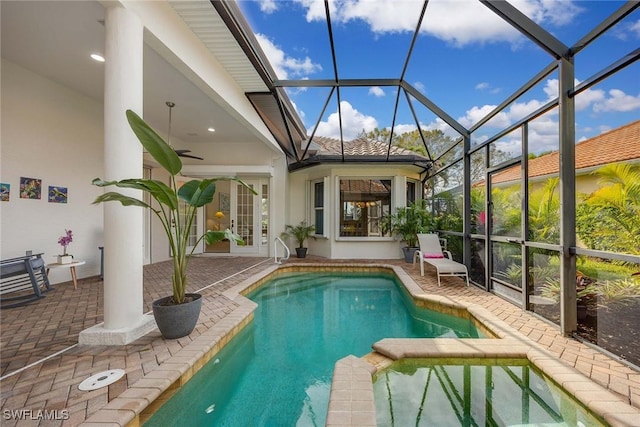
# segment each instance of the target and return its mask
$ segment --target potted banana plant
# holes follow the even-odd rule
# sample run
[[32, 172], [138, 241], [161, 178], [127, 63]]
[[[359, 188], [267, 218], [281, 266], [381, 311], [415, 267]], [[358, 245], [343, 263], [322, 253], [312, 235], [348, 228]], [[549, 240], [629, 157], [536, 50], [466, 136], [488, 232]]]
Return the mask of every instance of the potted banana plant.
[[[144, 148], [170, 176], [170, 184], [156, 180], [137, 178], [114, 181], [104, 181], [98, 178], [93, 180], [92, 184], [101, 187], [112, 186], [140, 190], [146, 193], [157, 202], [157, 207], [138, 199], [115, 192], [106, 192], [95, 199], [94, 204], [114, 201], [126, 206], [136, 206], [151, 210], [159, 219], [168, 238], [173, 263], [172, 294], [155, 301], [152, 305], [155, 320], [163, 336], [168, 339], [176, 339], [190, 334], [195, 327], [200, 313], [202, 299], [200, 294], [186, 293], [188, 281], [187, 268], [194, 249], [189, 249], [189, 233], [196, 218], [198, 208], [212, 202], [216, 189], [216, 180], [229, 180], [238, 182], [255, 192], [243, 182], [235, 178], [195, 179], [189, 181], [178, 189], [176, 185], [176, 176], [182, 171], [182, 162], [173, 148], [133, 111], [127, 109], [126, 116], [133, 131]], [[204, 239], [208, 245], [227, 239], [244, 245], [240, 236], [227, 229], [219, 231], [208, 230], [198, 238], [194, 247]], [[181, 200], [184, 207], [180, 207]]]

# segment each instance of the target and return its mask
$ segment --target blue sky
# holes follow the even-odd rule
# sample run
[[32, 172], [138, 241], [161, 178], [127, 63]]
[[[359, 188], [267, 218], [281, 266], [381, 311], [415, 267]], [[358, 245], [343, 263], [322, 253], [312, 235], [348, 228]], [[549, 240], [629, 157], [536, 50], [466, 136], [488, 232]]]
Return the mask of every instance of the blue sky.
[[[551, 56], [509, 26], [477, 0], [430, 0], [404, 79], [465, 127], [469, 128], [553, 60]], [[330, 5], [339, 78], [400, 78], [423, 2], [415, 0], [333, 0]], [[239, 4], [279, 78], [286, 79], [332, 79], [334, 74], [323, 2], [315, 0], [263, 1], [242, 0]], [[577, 140], [585, 139], [640, 118], [640, 60], [576, 97]], [[625, 2], [617, 1], [512, 0], [513, 5], [565, 44], [571, 46]], [[397, 87], [367, 87], [341, 89], [344, 137], [347, 141], [362, 131], [392, 126]], [[575, 61], [577, 82], [585, 80], [640, 46], [640, 10], [636, 10], [608, 33], [578, 54]], [[553, 73], [531, 91], [474, 133], [473, 143], [480, 142], [557, 96], [557, 73]], [[329, 93], [328, 87], [288, 90], [291, 99], [310, 132], [316, 124]], [[553, 111], [530, 124], [532, 151], [539, 152], [557, 149], [557, 112]], [[317, 134], [338, 138], [337, 99], [335, 93], [320, 121]], [[428, 129], [440, 129], [453, 136], [457, 136], [443, 121], [412, 99], [421, 126]], [[416, 124], [405, 96], [401, 93], [396, 121], [396, 130], [414, 130]], [[507, 137], [499, 145], [506, 150], [516, 150], [517, 145]]]

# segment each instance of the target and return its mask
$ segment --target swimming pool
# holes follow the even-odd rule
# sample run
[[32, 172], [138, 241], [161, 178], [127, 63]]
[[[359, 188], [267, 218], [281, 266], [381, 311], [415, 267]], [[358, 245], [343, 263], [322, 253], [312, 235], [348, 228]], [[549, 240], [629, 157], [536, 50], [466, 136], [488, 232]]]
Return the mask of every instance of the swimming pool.
[[236, 426], [325, 425], [333, 368], [336, 361], [350, 354], [361, 356], [369, 352], [373, 343], [385, 337], [482, 337], [471, 321], [415, 307], [395, 276], [384, 273], [298, 273], [279, 274], [248, 296], [258, 304], [253, 321], [146, 422], [145, 426], [197, 425]]
[[430, 360], [426, 359], [405, 359], [394, 363], [388, 368], [377, 373], [374, 379], [374, 392], [376, 412], [378, 425], [391, 426], [452, 426], [456, 425], [509, 426], [564, 426], [593, 427], [605, 425], [536, 369], [525, 359], [495, 359], [491, 360], [461, 359]]

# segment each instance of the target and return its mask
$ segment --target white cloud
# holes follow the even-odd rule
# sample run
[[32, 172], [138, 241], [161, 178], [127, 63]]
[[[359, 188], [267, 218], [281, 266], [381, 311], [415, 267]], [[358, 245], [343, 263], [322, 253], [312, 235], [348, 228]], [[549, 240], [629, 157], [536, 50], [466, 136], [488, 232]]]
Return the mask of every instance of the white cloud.
[[346, 23], [352, 20], [360, 19], [368, 23], [372, 31], [376, 33], [414, 31], [416, 26], [418, 17], [422, 6], [422, 2], [392, 1], [368, 1], [348, 1], [343, 3], [343, 7], [337, 11], [336, 15], [340, 21]]
[[[475, 106], [468, 110], [462, 118], [458, 118], [458, 122], [468, 129], [469, 128], [479, 121], [496, 108], [496, 105], [485, 105], [480, 107]], [[499, 128], [507, 127], [511, 123], [508, 115], [506, 112], [502, 111], [492, 118], [487, 124], [489, 126]]]
[[557, 79], [548, 79], [543, 89], [543, 90], [547, 96], [547, 99], [552, 99], [557, 97], [559, 93], [559, 83]]
[[[528, 132], [528, 144], [530, 153], [538, 154], [551, 151], [555, 151], [559, 149], [559, 127], [555, 111], [550, 111], [534, 120], [529, 123]], [[520, 155], [522, 148], [521, 130], [517, 129], [515, 131], [508, 134], [495, 143], [495, 147], [514, 156]]]
[[418, 81], [413, 84], [413, 87], [420, 92], [424, 94], [426, 92], [426, 88], [424, 84], [424, 83]]
[[399, 135], [406, 133], [415, 131], [418, 127], [414, 124], [399, 124], [394, 127], [394, 134]]
[[[622, 112], [628, 112], [640, 108], [640, 93], [638, 96], [628, 95], [619, 89], [611, 89], [608, 93], [600, 89], [587, 89], [579, 93], [575, 98], [575, 107], [576, 111], [584, 111], [592, 106], [594, 112], [609, 112], [613, 111]], [[544, 90], [550, 99], [558, 96], [558, 79], [549, 79], [546, 84]], [[574, 84], [580, 84], [577, 79]]]
[[475, 87], [476, 90], [487, 92], [491, 94], [496, 94], [501, 92], [501, 88], [494, 87], [487, 82], [480, 82], [482, 83], [478, 83]]
[[[603, 99], [605, 95], [604, 91], [597, 89], [586, 89], [575, 97], [575, 107], [576, 111], [582, 111], [588, 108], [593, 104]], [[557, 79], [548, 79], [543, 90], [547, 95], [549, 100], [556, 98], [559, 94], [559, 84]], [[575, 80], [575, 85], [581, 83], [577, 80]]]
[[[457, 46], [462, 46], [474, 43], [482, 43], [504, 41], [517, 44], [523, 38], [516, 30], [480, 2], [463, 2], [456, 0], [431, 1], [427, 8], [421, 31]], [[415, 30], [418, 17], [421, 11], [422, 2], [410, 1], [330, 0], [330, 8], [332, 22], [345, 24], [354, 20], [360, 20], [368, 24], [372, 32], [379, 33], [411, 32]], [[558, 26], [570, 23], [582, 10], [571, 1], [543, 0], [513, 0], [514, 5], [537, 23]], [[306, 21], [326, 20], [326, 16], [323, 2], [312, 0], [297, 0], [306, 10]]]
[[[636, 96], [630, 95], [619, 89], [612, 89], [607, 92], [601, 89], [586, 89], [575, 97], [575, 111], [582, 111], [590, 109], [595, 113], [618, 112], [627, 112], [640, 109], [640, 93]], [[556, 98], [559, 92], [557, 79], [548, 79], [542, 89], [548, 99], [538, 100], [534, 99], [524, 102], [516, 102], [492, 118], [483, 128], [503, 129], [527, 116], [538, 109], [550, 100]], [[557, 109], [553, 109], [529, 123], [529, 140], [530, 152], [537, 153], [558, 149], [558, 128]], [[482, 106], [475, 106], [468, 110], [463, 117], [458, 118], [459, 122], [468, 129], [495, 109], [495, 105], [484, 105]], [[495, 143], [497, 148], [510, 153], [517, 153], [521, 144], [518, 131], [501, 139]], [[481, 130], [482, 134], [476, 132], [472, 137], [474, 144], [486, 139], [491, 136], [490, 132]], [[598, 130], [604, 132], [610, 130], [610, 126], [600, 126]], [[475, 88], [485, 88], [489, 85], [480, 83]], [[594, 129], [584, 128], [581, 132], [590, 132]], [[584, 140], [584, 136], [577, 139]], [[580, 83], [577, 79], [575, 85]]]
[[377, 86], [374, 86], [369, 89], [368, 93], [377, 97], [384, 97], [385, 95], [385, 93], [383, 89]]
[[560, 26], [568, 24], [572, 22], [574, 18], [584, 10], [571, 1], [545, 0], [513, 0], [509, 1], [518, 9], [537, 23], [547, 22], [551, 25], [556, 26]]
[[263, 13], [268, 14], [275, 12], [278, 8], [277, 1], [273, 0], [261, 0], [260, 3], [260, 9]]
[[610, 131], [612, 129], [611, 126], [605, 125], [602, 125], [598, 126], [600, 133], [604, 133]]
[[529, 123], [528, 138], [529, 152], [537, 154], [550, 151], [554, 151], [559, 149], [559, 126], [555, 116], [555, 112], [549, 112], [544, 115]]
[[617, 89], [613, 89], [608, 92], [609, 97], [597, 102], [595, 102], [593, 108], [594, 112], [609, 112], [613, 111], [618, 112], [627, 112], [640, 108], [640, 93], [637, 97], [625, 94], [622, 90]]
[[[320, 20], [321, 21], [326, 19], [325, 8], [323, 2], [318, 0], [295, 0], [302, 6], [307, 9], [306, 16], [306, 20], [309, 22]], [[336, 8], [334, 0], [330, 0], [330, 10], [335, 10]]]
[[[340, 102], [342, 116], [343, 136], [344, 140], [352, 140], [363, 131], [368, 132], [378, 127], [378, 122], [374, 117], [366, 115], [354, 109], [350, 103], [346, 101]], [[340, 122], [338, 113], [337, 111], [329, 115], [327, 121], [321, 121], [318, 126], [316, 134], [327, 137], [336, 138], [340, 138]]]
[[640, 38], [640, 20], [636, 21], [636, 22], [631, 24], [629, 28], [630, 32], [634, 33], [637, 38]]
[[507, 111], [507, 114], [510, 122], [514, 122], [519, 120], [532, 113], [542, 106], [546, 102], [535, 100], [530, 100], [526, 102], [518, 102], [511, 104]]
[[[594, 112], [626, 112], [640, 109], [640, 94], [636, 96], [628, 95], [618, 89], [612, 89], [607, 93], [600, 89], [586, 89], [575, 97], [575, 111], [582, 111], [592, 108]], [[499, 128], [504, 128], [537, 110], [550, 100], [558, 97], [558, 79], [548, 79], [542, 89], [548, 98], [541, 100], [534, 99], [524, 102], [516, 102], [512, 104], [489, 121], [485, 126]], [[496, 107], [493, 105], [473, 106], [458, 121], [464, 126], [469, 128], [490, 113]], [[539, 126], [542, 121], [538, 119], [531, 123]], [[557, 110], [553, 109], [550, 114], [557, 114]], [[486, 87], [483, 83], [476, 86]], [[576, 80], [576, 85], [580, 82]]]
[[[420, 123], [420, 128], [426, 131], [434, 130], [438, 130], [442, 131], [445, 135], [455, 139], [461, 136], [450, 126], [446, 122], [437, 116], [432, 122], [428, 123]], [[416, 130], [417, 126], [414, 124], [396, 124], [394, 132], [398, 135]]]
[[421, 128], [427, 130], [440, 130], [446, 135], [452, 138], [459, 138], [460, 134], [456, 132], [453, 128], [440, 118], [436, 117], [431, 123], [425, 124], [421, 123]]
[[635, 21], [623, 21], [614, 27], [610, 29], [609, 33], [611, 37], [615, 37], [619, 40], [626, 42], [632, 41], [640, 38], [640, 19]]
[[294, 58], [289, 56], [264, 35], [260, 34], [255, 35], [261, 47], [265, 53], [277, 76], [281, 79], [288, 79], [290, 75], [297, 76], [302, 76], [322, 70], [321, 64], [314, 64], [309, 57], [301, 58]]
[[460, 47], [475, 43], [483, 43], [501, 41], [516, 43], [522, 36], [512, 27], [480, 2], [463, 2], [454, 0], [450, 1], [430, 2], [422, 27], [421, 32], [426, 33], [445, 41], [454, 46]]
[[589, 108], [590, 106], [599, 102], [605, 98], [605, 91], [598, 89], [587, 89], [576, 96], [574, 102], [576, 111], [583, 111]]
[[305, 122], [306, 114], [303, 110], [300, 110], [295, 102], [291, 99], [290, 100], [292, 105], [294, 109], [297, 113], [300, 118], [303, 122], [303, 123]]

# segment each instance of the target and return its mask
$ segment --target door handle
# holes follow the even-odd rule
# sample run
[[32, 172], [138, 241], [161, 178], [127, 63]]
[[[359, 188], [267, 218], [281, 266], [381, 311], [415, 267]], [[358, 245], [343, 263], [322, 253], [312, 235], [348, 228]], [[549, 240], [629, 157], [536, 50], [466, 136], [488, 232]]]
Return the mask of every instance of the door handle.
[[230, 228], [233, 233], [234, 229], [234, 221], [232, 218], [231, 223], [231, 224]]
[[519, 239], [509, 239], [509, 238], [505, 240], [510, 243], [514, 243], [523, 245], [524, 243], [524, 241]]

